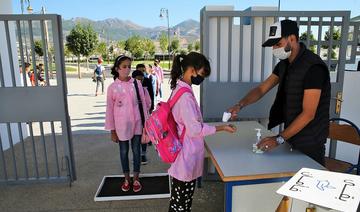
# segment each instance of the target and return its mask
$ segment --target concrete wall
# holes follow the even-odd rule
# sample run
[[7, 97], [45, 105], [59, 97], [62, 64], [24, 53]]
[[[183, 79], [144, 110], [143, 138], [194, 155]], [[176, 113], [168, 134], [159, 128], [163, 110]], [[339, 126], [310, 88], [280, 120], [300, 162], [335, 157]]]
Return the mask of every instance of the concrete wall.
[[[360, 85], [360, 72], [346, 71], [344, 76], [343, 97], [343, 101], [341, 113], [340, 117], [347, 119], [351, 121], [360, 127], [360, 101], [359, 97]], [[341, 142], [338, 142], [337, 146], [337, 150], [336, 157], [339, 159], [351, 162], [356, 163], [358, 158], [359, 152], [359, 147], [354, 145]]]

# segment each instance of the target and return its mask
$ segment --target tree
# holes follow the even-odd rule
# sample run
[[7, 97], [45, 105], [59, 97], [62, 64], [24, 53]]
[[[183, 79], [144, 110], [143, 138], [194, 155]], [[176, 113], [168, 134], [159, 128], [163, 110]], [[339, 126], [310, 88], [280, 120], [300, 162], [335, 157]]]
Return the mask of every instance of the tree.
[[177, 52], [178, 50], [180, 45], [180, 41], [176, 38], [174, 38], [171, 42], [171, 50], [172, 54], [178, 53]]
[[[300, 37], [299, 36], [300, 41], [305, 42], [307, 42], [308, 36], [307, 37], [307, 32], [303, 32], [305, 33], [302, 33]], [[312, 32], [310, 30], [310, 41], [314, 41], [316, 40]], [[315, 47], [314, 45], [310, 45], [309, 49], [314, 53], [315, 53]]]
[[130, 52], [135, 58], [139, 58], [143, 56], [144, 54], [143, 44], [143, 40], [139, 35], [135, 35], [126, 40], [125, 45], [125, 50]]
[[200, 48], [200, 41], [198, 40], [194, 42], [196, 43], [194, 45], [195, 51], [199, 52]]
[[124, 50], [125, 48], [125, 46], [126, 40], [121, 40], [117, 42], [117, 47], [120, 49]]
[[[70, 51], [66, 45], [64, 47], [64, 54], [65, 58], [68, 58], [73, 56], [71, 51]], [[55, 54], [53, 53], [55, 52], [51, 51], [53, 55]]]
[[168, 46], [168, 40], [167, 35], [163, 32], [160, 36], [159, 38], [160, 48], [162, 52], [163, 56], [163, 61], [164, 59], [164, 55], [167, 50]]
[[[333, 29], [333, 33], [332, 40], [335, 41], [339, 41], [341, 38], [340, 30], [339, 28], [335, 28]], [[334, 50], [335, 49], [339, 47], [339, 45], [332, 45], [331, 54], [331, 58], [334, 59], [337, 57], [337, 56]], [[330, 32], [329, 30], [325, 32], [324, 40], [327, 41], [331, 40], [330, 39]], [[327, 49], [330, 47], [327, 45], [323, 45], [322, 48]], [[323, 55], [327, 57], [327, 53], [326, 53]]]
[[191, 52], [193, 50], [193, 46], [190, 42], [187, 47], [188, 52]]
[[155, 53], [155, 46], [152, 40], [145, 38], [143, 41], [143, 48], [145, 52], [145, 55], [148, 56], [153, 57]]
[[44, 54], [43, 47], [42, 49], [42, 44], [40, 40], [36, 40], [35, 42], [34, 40], [34, 49], [36, 54], [40, 57], [42, 57]]
[[114, 51], [114, 55], [116, 55], [116, 56], [124, 53], [125, 51], [125, 46], [126, 40], [122, 40], [118, 41], [115, 45]]
[[110, 58], [108, 59], [113, 59], [114, 57], [114, 47], [115, 46], [111, 45], [108, 50], [109, 52]]
[[77, 24], [70, 32], [70, 34], [66, 37], [66, 41], [67, 41], [66, 45], [71, 52], [78, 57], [78, 77], [81, 78], [80, 67], [80, 57], [81, 55], [87, 57], [86, 61], [87, 63], [87, 68], [88, 66], [88, 58], [90, 54], [94, 51], [98, 42], [98, 39], [97, 34], [90, 25], [84, 26], [80, 24]]
[[178, 52], [181, 54], [186, 55], [187, 54], [187, 50], [186, 49], [182, 49]]
[[105, 59], [106, 61], [107, 57], [107, 47], [105, 42], [100, 42], [97, 47], [96, 50], [97, 53], [101, 55], [101, 57]]

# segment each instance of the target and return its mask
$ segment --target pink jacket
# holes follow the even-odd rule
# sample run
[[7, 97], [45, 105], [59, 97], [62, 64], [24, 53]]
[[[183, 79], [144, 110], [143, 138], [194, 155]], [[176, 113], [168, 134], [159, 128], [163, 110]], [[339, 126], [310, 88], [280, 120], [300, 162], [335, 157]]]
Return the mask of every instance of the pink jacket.
[[154, 70], [157, 77], [158, 83], [161, 84], [163, 83], [164, 75], [162, 68], [159, 66], [154, 66]]
[[[135, 135], [141, 135], [143, 127], [141, 122], [141, 118], [139, 110], [138, 102], [133, 77], [127, 82], [117, 79], [108, 87], [107, 92], [107, 102], [105, 124], [105, 130], [116, 130], [117, 135], [120, 141], [126, 141], [131, 139]], [[148, 113], [151, 102], [150, 98], [151, 97], [147, 98], [141, 83], [137, 80], [141, 100], [143, 103], [143, 108], [145, 112], [145, 121], [148, 117]]]
[[[186, 93], [180, 97], [178, 101], [174, 106], [172, 110], [173, 115], [178, 128], [179, 137], [185, 125], [186, 129], [183, 145], [183, 149], [179, 153], [175, 161], [168, 170], [169, 175], [179, 180], [188, 182], [202, 176], [205, 150], [204, 143], [204, 137], [208, 135], [215, 134], [217, 128], [203, 123], [202, 115], [200, 111], [200, 108], [194, 96], [190, 93]], [[187, 87], [192, 90], [191, 86], [184, 82], [179, 80], [177, 86], [174, 91], [173, 94], [181, 87]]]

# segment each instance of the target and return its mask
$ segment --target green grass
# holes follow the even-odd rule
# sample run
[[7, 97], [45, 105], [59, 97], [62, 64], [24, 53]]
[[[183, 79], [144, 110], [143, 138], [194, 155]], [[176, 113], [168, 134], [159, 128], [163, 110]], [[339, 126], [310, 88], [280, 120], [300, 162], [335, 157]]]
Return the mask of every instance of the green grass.
[[[153, 67], [154, 61], [152, 60], [142, 60], [138, 61], [133, 61], [132, 63], [132, 67], [135, 68], [137, 64], [141, 64], [142, 63], [148, 65], [146, 64], [151, 64]], [[162, 61], [161, 60], [160, 65], [163, 69], [167, 69], [167, 70], [169, 69], [169, 65], [168, 61]], [[172, 64], [172, 60], [170, 63], [170, 68]]]
[[78, 71], [77, 68], [71, 67], [70, 66], [66, 66], [66, 72], [77, 72]]
[[[149, 64], [153, 66], [154, 62], [153, 60], [141, 60], [137, 61], [133, 61], [132, 64], [132, 69], [135, 69], [136, 65], [139, 64], [143, 63], [143, 64], [147, 65]], [[169, 70], [169, 65], [168, 61], [162, 61], [161, 60], [160, 65], [163, 69]], [[77, 72], [77, 68], [73, 67], [74, 66], [66, 66], [66, 72]], [[111, 61], [111, 59], [109, 65], [104, 59], [103, 65], [108, 65], [112, 66], [114, 63], [114, 61]], [[95, 62], [91, 62], [93, 63], [89, 63], [89, 65], [92, 64], [98, 64]], [[85, 62], [81, 62], [82, 65], [87, 63]], [[172, 65], [172, 60], [170, 63], [170, 68]], [[52, 66], [55, 67], [55, 64]], [[76, 64], [78, 63], [73, 63]], [[77, 65], [75, 66], [77, 67]]]

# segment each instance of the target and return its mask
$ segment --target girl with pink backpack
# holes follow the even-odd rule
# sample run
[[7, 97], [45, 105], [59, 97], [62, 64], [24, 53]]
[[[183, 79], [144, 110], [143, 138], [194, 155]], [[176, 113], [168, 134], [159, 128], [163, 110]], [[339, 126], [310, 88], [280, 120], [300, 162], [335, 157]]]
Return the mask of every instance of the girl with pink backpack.
[[143, 122], [147, 119], [148, 113], [143, 111], [147, 111], [147, 103], [144, 92], [141, 82], [129, 76], [131, 68], [132, 59], [124, 55], [120, 55], [115, 60], [111, 73], [114, 77], [114, 82], [108, 87], [107, 94], [107, 101], [105, 125], [105, 129], [111, 131], [111, 140], [114, 142], [119, 144], [120, 150], [120, 155], [121, 163], [125, 179], [121, 187], [122, 191], [126, 192], [130, 190], [131, 186], [130, 180], [129, 157], [128, 158], [129, 145], [131, 145], [133, 156], [134, 165], [133, 174], [132, 188], [134, 192], [139, 192], [142, 188], [139, 178], [141, 158], [141, 138], [143, 130]]
[[[204, 145], [204, 137], [208, 135], [214, 134], [219, 131], [224, 131], [234, 133], [237, 129], [230, 125], [211, 126], [203, 123], [201, 111], [192, 91], [192, 84], [200, 85], [204, 78], [209, 76], [211, 72], [210, 64], [204, 55], [196, 52], [192, 52], [187, 55], [177, 55], [174, 59], [171, 74], [171, 89], [173, 90], [170, 101], [181, 88], [187, 88], [192, 92], [186, 92], [181, 95], [172, 108], [172, 114], [177, 126], [178, 137], [182, 137], [182, 147], [175, 160], [171, 165], [168, 172], [172, 179], [171, 198], [170, 200], [169, 211], [191, 211], [192, 200], [195, 188], [196, 179], [202, 175], [205, 150]], [[182, 136], [183, 130], [185, 130]]]

